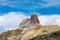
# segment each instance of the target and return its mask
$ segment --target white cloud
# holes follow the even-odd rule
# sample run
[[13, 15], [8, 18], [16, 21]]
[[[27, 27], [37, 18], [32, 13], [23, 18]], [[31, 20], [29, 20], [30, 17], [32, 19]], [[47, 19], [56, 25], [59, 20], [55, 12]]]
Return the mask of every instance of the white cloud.
[[[31, 16], [24, 15], [26, 14], [19, 12], [21, 13], [17, 12], [11, 12], [5, 15], [1, 16], [0, 17], [0, 27], [2, 27], [6, 30], [4, 31], [15, 29], [19, 26], [20, 22], [24, 19], [29, 17]], [[39, 18], [41, 24], [44, 25], [59, 25], [60, 27], [60, 15], [56, 15], [58, 14], [54, 15], [40, 15]], [[37, 14], [36, 12], [35, 14]]]
[[42, 25], [56, 25], [60, 26], [60, 15], [54, 14], [56, 15], [45, 15], [39, 16], [39, 19]]
[[44, 7], [48, 7], [55, 6], [56, 7], [60, 5], [60, 0], [41, 0], [46, 3], [44, 4], [43, 2], [41, 5], [44, 9]]
[[24, 13], [15, 12], [11, 12], [6, 15], [0, 16], [0, 27], [4, 27], [6, 29], [4, 30], [9, 30], [14, 29], [19, 26], [20, 21], [25, 18], [26, 18], [26, 15], [22, 14]]

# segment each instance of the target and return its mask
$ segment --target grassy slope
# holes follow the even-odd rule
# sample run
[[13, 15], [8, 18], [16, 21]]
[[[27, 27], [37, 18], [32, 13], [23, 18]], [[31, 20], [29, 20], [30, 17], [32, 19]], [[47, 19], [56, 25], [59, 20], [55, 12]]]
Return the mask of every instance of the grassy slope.
[[0, 40], [6, 40], [8, 39], [6, 38], [11, 36], [21, 34], [19, 33], [23, 30], [17, 29], [15, 30], [13, 30], [5, 32], [0, 35]]
[[[57, 37], [60, 37], [59, 34], [60, 36], [60, 30], [59, 32], [60, 28], [60, 27], [56, 26], [45, 27], [43, 26], [32, 26], [29, 28], [30, 29], [26, 31], [22, 37], [21, 40], [26, 40], [27, 38], [33, 40], [37, 39], [38, 38], [42, 38], [40, 36], [51, 33], [57, 31], [59, 31]], [[13, 35], [20, 35], [22, 31], [23, 30], [17, 29], [15, 30], [13, 30], [5, 32], [0, 35], [0, 40], [7, 40], [7, 37], [9, 37]], [[53, 35], [52, 34], [52, 36], [53, 36]], [[47, 35], [47, 37], [48, 37], [48, 36]]]
[[46, 34], [45, 34], [41, 36], [37, 36], [29, 40], [60, 40], [60, 30], [52, 33]]
[[43, 27], [40, 26], [40, 28], [35, 28], [33, 27], [32, 29], [27, 31], [23, 36], [21, 40], [24, 40], [31, 39], [39, 35], [40, 36], [46, 34], [53, 33], [51, 32], [59, 31], [60, 29], [60, 27], [56, 26], [45, 27], [41, 26]]

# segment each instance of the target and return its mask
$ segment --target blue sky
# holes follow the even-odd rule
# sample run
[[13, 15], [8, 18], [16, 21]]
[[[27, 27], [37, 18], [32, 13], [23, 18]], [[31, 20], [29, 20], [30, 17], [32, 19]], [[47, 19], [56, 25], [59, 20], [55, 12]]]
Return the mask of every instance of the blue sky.
[[[19, 25], [20, 22], [23, 19], [31, 16], [30, 15], [34, 13], [39, 15], [39, 18], [41, 22], [41, 24], [44, 24], [44, 25], [48, 24], [48, 25], [55, 24], [55, 25], [59, 25], [60, 23], [59, 20], [60, 20], [60, 0], [0, 0], [0, 32], [4, 32], [5, 30], [11, 30], [11, 29], [14, 29], [17, 28], [18, 25]], [[53, 21], [54, 19], [55, 21]], [[46, 21], [46, 20], [48, 20]], [[52, 16], [52, 17], [51, 16]], [[51, 18], [50, 17], [51, 17]], [[50, 18], [50, 19], [49, 18]], [[45, 20], [45, 21], [44, 21]], [[14, 22], [13, 21], [14, 21]], [[56, 24], [57, 23], [57, 24]]]
[[41, 13], [43, 15], [56, 14], [60, 14], [60, 0], [0, 0], [0, 15], [4, 15], [5, 13], [12, 12], [23, 12], [27, 14], [33, 12]]

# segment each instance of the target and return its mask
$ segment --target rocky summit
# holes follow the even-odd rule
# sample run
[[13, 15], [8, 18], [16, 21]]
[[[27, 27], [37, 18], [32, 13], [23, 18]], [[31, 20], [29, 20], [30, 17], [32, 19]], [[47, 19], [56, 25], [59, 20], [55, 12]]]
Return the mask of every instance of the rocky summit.
[[23, 20], [20, 24], [20, 27], [25, 27], [30, 26], [35, 24], [39, 24], [39, 20], [37, 15], [36, 14], [32, 14], [29, 20], [28, 18], [27, 18]]
[[56, 25], [52, 25], [48, 26], [44, 25], [41, 25], [37, 15], [36, 14], [32, 14], [30, 18], [26, 18], [20, 22], [19, 28], [18, 28], [14, 30], [9, 31], [1, 33], [0, 36], [0, 40], [60, 40], [60, 27]]

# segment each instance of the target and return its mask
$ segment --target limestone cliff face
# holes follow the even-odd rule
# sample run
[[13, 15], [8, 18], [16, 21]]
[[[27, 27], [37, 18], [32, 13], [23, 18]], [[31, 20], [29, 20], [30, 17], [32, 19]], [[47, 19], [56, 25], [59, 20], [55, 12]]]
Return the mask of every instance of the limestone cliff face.
[[38, 16], [35, 14], [34, 14], [30, 17], [32, 18], [27, 19], [29, 18], [24, 19], [20, 24], [19, 28], [18, 28], [15, 30], [8, 31], [0, 34], [0, 40], [60, 40], [60, 27], [55, 25], [47, 26], [41, 25], [39, 22]]

